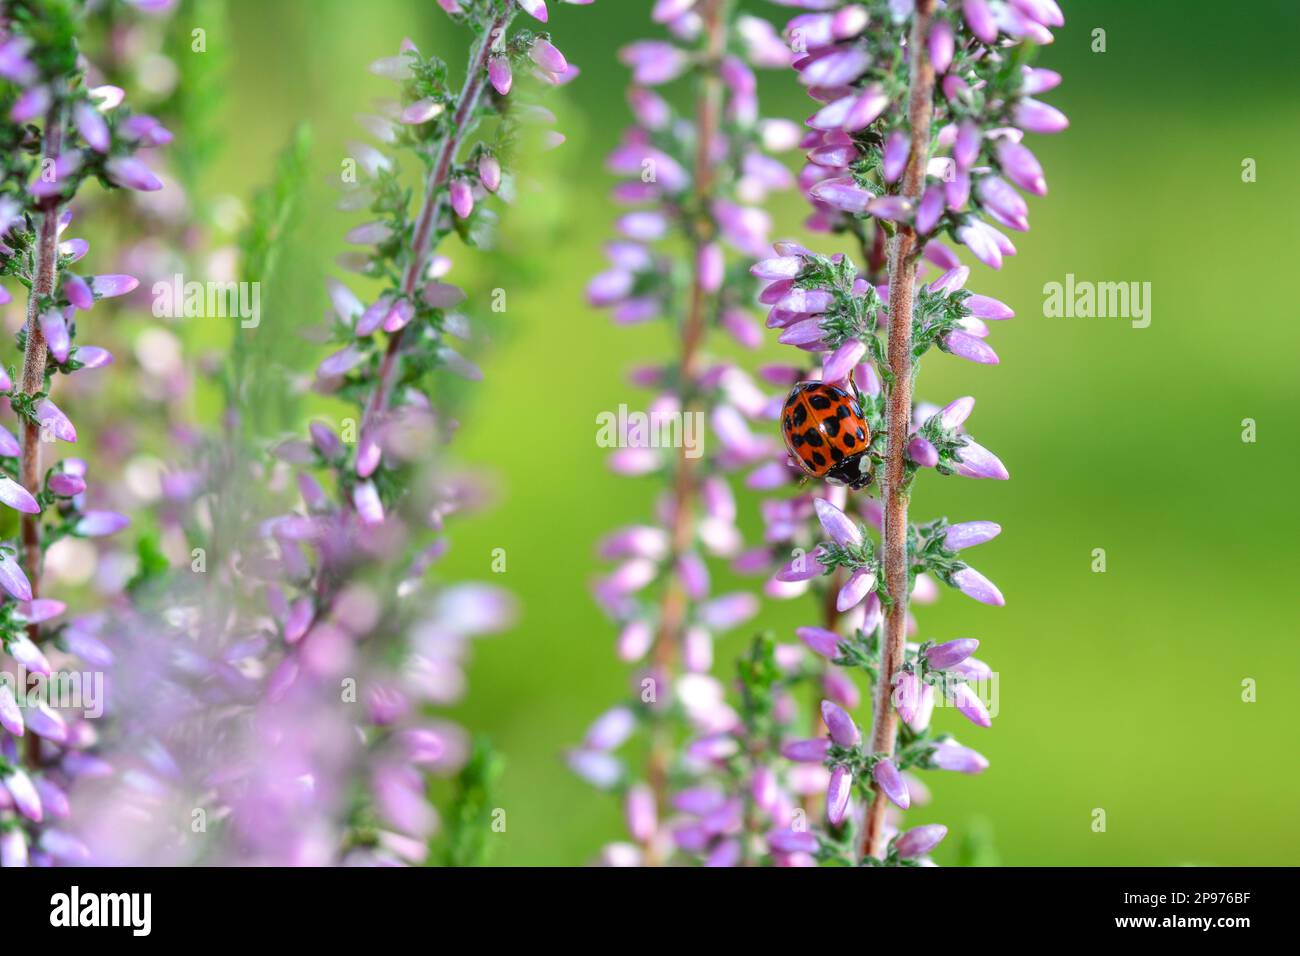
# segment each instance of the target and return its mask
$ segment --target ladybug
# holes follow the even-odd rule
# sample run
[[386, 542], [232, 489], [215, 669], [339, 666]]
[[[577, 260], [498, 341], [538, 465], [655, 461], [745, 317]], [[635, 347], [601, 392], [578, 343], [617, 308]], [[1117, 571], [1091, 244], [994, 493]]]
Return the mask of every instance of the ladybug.
[[872, 479], [871, 459], [867, 453], [871, 435], [857, 398], [843, 389], [823, 382], [801, 382], [792, 389], [782, 408], [782, 429], [784, 441], [792, 459], [806, 474], [857, 490], [869, 484]]

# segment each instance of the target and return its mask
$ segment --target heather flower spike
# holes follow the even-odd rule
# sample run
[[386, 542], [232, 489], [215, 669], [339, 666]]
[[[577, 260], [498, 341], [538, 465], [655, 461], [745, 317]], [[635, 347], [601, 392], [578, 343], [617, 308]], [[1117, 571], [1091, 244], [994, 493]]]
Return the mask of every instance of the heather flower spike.
[[[1001, 533], [995, 521], [915, 522], [908, 513], [919, 472], [1007, 481], [1008, 467], [969, 432], [975, 400], [967, 395], [936, 408], [913, 395], [922, 363], [957, 358], [985, 368], [1000, 364], [990, 325], [1014, 317], [1010, 305], [967, 287], [979, 283], [962, 257], [999, 269], [1017, 250], [1007, 233], [1029, 230], [1032, 196], [1046, 195], [1046, 179], [1027, 139], [1064, 130], [1068, 120], [1042, 98], [1061, 78], [1025, 64], [1063, 20], [1055, 3], [915, 0], [866, 4], [834, 0], [776, 0], [799, 11], [786, 30], [799, 41], [792, 68], [812, 98], [804, 133], [783, 139], [807, 158], [796, 180], [811, 208], [807, 229], [854, 240], [850, 251], [824, 256], [791, 239], [756, 254], [750, 270], [772, 334], [793, 350], [786, 365], [765, 368], [764, 381], [783, 391], [753, 403], [755, 420], [775, 418], [819, 454], [862, 455], [862, 488], [807, 483], [782, 447], [753, 462], [749, 484], [774, 496], [763, 503], [764, 542], [745, 554], [745, 568], [768, 562], [767, 596], [780, 600], [813, 594], [819, 615], [794, 632], [812, 659], [804, 666], [827, 698], [810, 721], [827, 745], [824, 822], [830, 840], [818, 842], [820, 856], [837, 840], [854, 847], [841, 862], [903, 865], [925, 856], [947, 832], [937, 825], [909, 830], [888, 847], [887, 834], [912, 800], [903, 772], [932, 769], [979, 773], [988, 765], [978, 754], [934, 736], [930, 716], [939, 699], [982, 728], [992, 721], [978, 687], [992, 672], [972, 655], [980, 643], [972, 637], [908, 644], [908, 633], [920, 628], [909, 604], [933, 601], [938, 581], [988, 606], [1005, 603], [999, 587], [965, 561], [968, 553]], [[842, 390], [861, 410], [862, 432], [843, 435], [851, 408], [809, 431], [804, 408], [784, 402], [792, 385], [819, 380]], [[858, 690], [839, 669], [861, 669], [874, 685], [869, 739], [861, 739], [851, 712], [859, 703]], [[806, 733], [794, 728], [781, 754], [801, 768], [817, 756]], [[674, 70], [666, 51], [643, 48], [634, 59], [645, 73]], [[860, 813], [847, 811], [846, 779], [867, 797]]]
[[[733, 0], [661, 0], [652, 5], [651, 20], [667, 29], [667, 37], [633, 42], [618, 52], [633, 77], [627, 100], [634, 121], [606, 161], [619, 180], [613, 200], [630, 208], [616, 222], [617, 235], [606, 247], [610, 264], [589, 281], [587, 299], [619, 325], [660, 321], [675, 331], [673, 353], [634, 373], [632, 385], [651, 389], [646, 414], [708, 423], [692, 446], [661, 448], [628, 422], [612, 421], [599, 441], [612, 450], [608, 466], [618, 474], [662, 482], [657, 524], [630, 526], [607, 539], [604, 555], [618, 564], [594, 585], [596, 598], [619, 632], [616, 653], [656, 688], [655, 699], [627, 702], [649, 751], [644, 765], [622, 767], [644, 806], [629, 822], [638, 863], [697, 862], [706, 865], [744, 865], [757, 860], [759, 832], [775, 829], [767, 844], [773, 854], [807, 853], [808, 835], [785, 834], [784, 795], [765, 799], [766, 809], [745, 818], [740, 780], [722, 780], [729, 758], [743, 762], [745, 775], [781, 790], [764, 764], [779, 757], [744, 746], [744, 718], [727, 700], [727, 686], [712, 675], [715, 639], [755, 616], [759, 603], [751, 593], [714, 594], [714, 561], [744, 560], [733, 489], [734, 476], [768, 459], [776, 447], [757, 427], [765, 402], [758, 384], [737, 364], [712, 354], [723, 337], [753, 349], [762, 339], [752, 297], [738, 277], [768, 242], [768, 217], [760, 205], [769, 193], [795, 184], [786, 169], [769, 152], [756, 96], [755, 69], [786, 67], [790, 55], [765, 23], [744, 14]], [[787, 556], [779, 583], [794, 587], [823, 572], [818, 552]], [[689, 819], [671, 827], [679, 796], [703, 787], [727, 795], [710, 809], [690, 803]], [[533, 52], [533, 63], [550, 72], [562, 67], [562, 59], [543, 46]], [[811, 742], [813, 761], [824, 758], [824, 742]], [[834, 532], [852, 538], [847, 522]], [[679, 82], [687, 91], [659, 91]]]
[[[49, 441], [77, 442], [78, 432], [71, 419], [49, 396], [54, 392], [75, 395], [60, 379], [112, 361], [108, 352], [81, 344], [79, 335], [95, 327], [93, 307], [98, 299], [127, 294], [139, 284], [133, 276], [111, 273], [90, 277], [70, 270], [90, 252], [85, 239], [61, 237], [71, 220], [70, 205], [88, 179], [134, 190], [158, 190], [163, 184], [135, 153], [143, 146], [162, 145], [170, 136], [154, 119], [132, 112], [125, 91], [112, 86], [90, 87], [86, 75], [96, 70], [77, 42], [86, 13], [78, 3], [24, 4], [20, 15], [6, 16], [0, 30], [0, 71], [6, 81], [0, 100], [4, 139], [13, 145], [0, 165], [0, 275], [17, 278], [29, 291], [26, 323], [18, 334], [21, 358], [1, 365], [20, 369], [16, 382], [5, 371], [0, 378], [14, 422], [0, 430], [0, 503], [18, 514], [16, 539], [0, 542], [1, 647], [7, 656], [31, 673], [51, 677], [52, 664], [103, 666], [104, 658], [92, 637], [67, 639], [68, 629], [55, 621], [67, 608], [46, 596], [46, 551], [52, 542], [69, 535], [103, 537], [118, 533], [128, 521], [116, 512], [87, 510], [86, 465], [79, 460], [43, 461], [58, 456]], [[98, 759], [85, 752], [97, 739], [83, 719], [67, 717], [41, 700], [18, 707], [12, 690], [0, 682], [0, 736], [25, 737], [24, 745], [0, 752], [0, 776], [11, 803], [0, 802], [0, 862], [5, 866], [74, 861], [82, 845], [48, 828], [53, 816], [67, 815], [63, 788], [75, 783], [77, 769]], [[56, 631], [61, 641], [58, 656], [50, 655]], [[76, 414], [78, 398], [68, 398], [68, 408]], [[0, 302], [12, 300], [6, 288]]]
[[[315, 341], [332, 342], [314, 361], [317, 389], [351, 404], [355, 435], [320, 421], [267, 449], [238, 427], [246, 381], [228, 389], [227, 429], [238, 438], [219, 444], [192, 471], [166, 475], [158, 522], [182, 543], [199, 540], [207, 553], [247, 555], [242, 565], [172, 575], [164, 609], [122, 601], [103, 619], [73, 618], [60, 632], [58, 659], [26, 634], [60, 626], [26, 554], [0, 541], [0, 579], [23, 629], [4, 636], [6, 651], [36, 672], [74, 652], [109, 666], [134, 714], [113, 756], [131, 769], [119, 779], [111, 762], [91, 754], [58, 761], [97, 737], [54, 709], [24, 708], [22, 731], [46, 756], [34, 789], [75, 776], [103, 777], [108, 794], [92, 819], [76, 822], [99, 840], [41, 831], [28, 812], [21, 845], [1, 844], [7, 863], [28, 851], [71, 861], [291, 865], [421, 865], [435, 860], [469, 866], [491, 847], [447, 831], [469, 825], [431, 802], [429, 778], [452, 776], [460, 790], [487, 793], [500, 758], [444, 712], [464, 695], [466, 662], [474, 639], [510, 628], [516, 604], [505, 590], [431, 571], [447, 551], [453, 519], [482, 502], [481, 481], [452, 469], [443, 448], [455, 430], [441, 381], [480, 375], [467, 353], [481, 338], [470, 317], [481, 296], [457, 286], [443, 242], [454, 234], [481, 236], [508, 197], [521, 124], [545, 118], [544, 109], [515, 100], [576, 75], [552, 36], [524, 17], [549, 18], [545, 3], [442, 1], [471, 46], [465, 75], [453, 86], [447, 67], [408, 40], [371, 69], [397, 90], [360, 124], [377, 143], [350, 143], [360, 182], [346, 184], [340, 207], [367, 213], [346, 235], [347, 263], [370, 276], [366, 303], [342, 282], [329, 282], [330, 326]], [[27, 350], [40, 332], [56, 374], [109, 362], [77, 339], [105, 298], [130, 294], [135, 281], [110, 270], [69, 272], [56, 253], [80, 259], [86, 249], [57, 234], [67, 192], [30, 199], [57, 268]], [[128, 525], [128, 515], [87, 504], [86, 468], [69, 457], [31, 485], [0, 460], [0, 503], [25, 515], [33, 507], [75, 545], [86, 548]], [[161, 184], [131, 149], [134, 143], [168, 138], [158, 124], [132, 122], [124, 104], [106, 121], [55, 96], [65, 145], [83, 154], [77, 172], [145, 191]], [[286, 149], [273, 184], [254, 205], [253, 235], [284, 231], [309, 170], [301, 134]], [[32, 389], [11, 400], [22, 426], [68, 442], [77, 440], [76, 406]], [[625, 731], [613, 715], [574, 762], [591, 779], [615, 783], [607, 752]], [[176, 825], [200, 799], [222, 834], [181, 833]], [[628, 800], [628, 821], [640, 831], [655, 825], [641, 798]], [[249, 333], [231, 346], [247, 366], [264, 340]], [[240, 267], [260, 275], [268, 268], [254, 242]], [[0, 719], [9, 735], [19, 726], [1, 699]], [[11, 813], [0, 803], [0, 831], [8, 835]], [[167, 732], [190, 720], [202, 733]], [[258, 370], [282, 383], [284, 368]]]

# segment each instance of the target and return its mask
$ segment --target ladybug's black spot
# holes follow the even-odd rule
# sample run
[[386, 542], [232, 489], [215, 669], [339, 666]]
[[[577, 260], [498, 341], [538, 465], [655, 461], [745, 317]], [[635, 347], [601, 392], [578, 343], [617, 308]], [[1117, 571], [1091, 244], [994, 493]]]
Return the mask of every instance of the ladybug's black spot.
[[846, 418], [850, 415], [850, 411], [846, 405], [840, 404], [836, 410], [836, 416], [841, 419]]
[[819, 453], [814, 453], [812, 457], [815, 464], [818, 468], [824, 467], [826, 464], [826, 459]]
[[823, 394], [815, 393], [809, 396], [809, 402], [814, 409], [823, 410], [830, 408], [832, 403], [830, 399]]
[[794, 410], [792, 415], [793, 427], [798, 428], [803, 426], [807, 419], [807, 409], [805, 405], [799, 404]]
[[859, 427], [856, 431], [856, 435], [859, 440], [865, 441], [865, 434], [863, 428]]
[[856, 446], [856, 440], [853, 434], [846, 432], [843, 437], [842, 440], [845, 446], [851, 449]]
[[832, 446], [830, 452], [832, 460], [838, 463], [845, 457], [843, 452], [838, 447]]
[[821, 427], [824, 433], [829, 437], [833, 438], [838, 435], [840, 428], [840, 424], [839, 420], [833, 417], [828, 417], [822, 421]]
[[783, 420], [783, 428], [788, 431], [791, 430], [792, 426], [791, 416], [786, 415]]
[[824, 441], [820, 433], [815, 428], [809, 428], [803, 435], [804, 440], [810, 445], [814, 447], [823, 447]]
[[791, 445], [796, 449], [800, 447], [804, 444], [804, 438], [802, 434], [797, 432], [791, 432], [790, 437]]

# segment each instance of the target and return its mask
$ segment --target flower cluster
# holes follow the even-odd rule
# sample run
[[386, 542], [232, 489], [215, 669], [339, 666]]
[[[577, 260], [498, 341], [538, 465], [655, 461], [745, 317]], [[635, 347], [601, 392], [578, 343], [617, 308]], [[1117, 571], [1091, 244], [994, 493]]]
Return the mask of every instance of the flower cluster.
[[[933, 348], [979, 364], [997, 364], [986, 323], [1014, 315], [1005, 303], [966, 290], [969, 273], [943, 235], [995, 269], [1015, 249], [998, 227], [1027, 230], [1027, 206], [1012, 184], [1036, 195], [1046, 193], [1041, 168], [1022, 140], [1026, 132], [1056, 132], [1067, 125], [1064, 116], [1033, 97], [1059, 83], [1059, 75], [1026, 65], [1030, 45], [1047, 41], [1061, 17], [1052, 0], [850, 3], [791, 0], [782, 4], [806, 9], [788, 24], [799, 79], [819, 105], [800, 144], [809, 159], [798, 179], [813, 208], [809, 229], [854, 237], [858, 256], [824, 256], [787, 241], [752, 268], [780, 341], [820, 360], [764, 369], [766, 381], [786, 387], [810, 378], [846, 390], [870, 433], [866, 449], [879, 500], [843, 487], [804, 492], [802, 469], [782, 453], [750, 474], [750, 486], [775, 492], [799, 483], [799, 493], [764, 503], [766, 546], [754, 559], [780, 563], [767, 594], [789, 599], [816, 587], [823, 619], [796, 632], [805, 645], [833, 668], [820, 676], [826, 696], [812, 722], [827, 734], [786, 742], [784, 756], [825, 774], [824, 828], [777, 830], [768, 837], [771, 849], [866, 865], [904, 865], [921, 860], [945, 836], [943, 827], [920, 827], [889, 840], [886, 802], [904, 810], [925, 795], [915, 770], [944, 769], [979, 774], [988, 764], [979, 754], [929, 729], [936, 698], [949, 703], [978, 727], [990, 726], [989, 712], [973, 686], [992, 676], [989, 667], [971, 656], [976, 640], [907, 642], [918, 626], [907, 605], [934, 601], [940, 581], [987, 605], [1004, 604], [999, 588], [962, 559], [962, 551], [997, 536], [1000, 526], [988, 521], [910, 523], [906, 506], [918, 472], [1005, 480], [1003, 462], [964, 431], [975, 400], [961, 397], [940, 408], [911, 397], [918, 363]], [[850, 713], [860, 702], [851, 672], [860, 671], [875, 689], [872, 734], [865, 739]], [[928, 280], [917, 274], [922, 259], [939, 270]], [[782, 395], [767, 407], [773, 418], [782, 414]]]
[[[616, 653], [638, 669], [634, 700], [603, 715], [569, 759], [574, 770], [595, 785], [623, 793], [632, 843], [606, 847], [607, 862], [664, 863], [678, 854], [725, 863], [736, 849], [730, 841], [713, 846], [735, 816], [735, 802], [706, 807], [691, 779], [711, 772], [712, 762], [731, 752], [738, 713], [725, 702], [725, 688], [712, 675], [714, 638], [755, 615], [759, 602], [747, 593], [712, 594], [708, 558], [733, 558], [741, 549], [734, 496], [727, 475], [772, 455], [776, 443], [747, 424], [765, 402], [755, 382], [735, 364], [708, 358], [711, 331], [720, 330], [747, 348], [757, 348], [762, 335], [752, 316], [755, 285], [745, 265], [767, 245], [770, 219], [761, 206], [771, 191], [793, 186], [793, 177], [769, 152], [791, 147], [798, 134], [793, 124], [759, 117], [755, 69], [789, 66], [789, 52], [766, 21], [739, 13], [731, 0], [659, 0], [651, 15], [672, 37], [631, 43], [619, 55], [633, 73], [628, 99], [635, 121], [609, 159], [609, 170], [625, 179], [614, 190], [614, 201], [632, 207], [617, 220], [618, 238], [606, 245], [611, 266], [589, 283], [588, 298], [621, 325], [666, 319], [676, 331], [681, 348], [671, 362], [635, 369], [632, 384], [657, 390], [648, 413], [619, 426], [610, 467], [622, 475], [659, 475], [667, 482], [655, 522], [619, 529], [602, 542], [601, 556], [620, 563], [595, 585], [597, 599], [619, 628]], [[650, 753], [643, 770], [637, 772], [612, 752], [640, 729]], [[680, 113], [659, 89], [680, 78], [691, 81], [691, 111]], [[708, 833], [671, 817], [672, 812], [711, 814], [715, 827]]]
[[[344, 178], [343, 210], [368, 210], [372, 218], [346, 237], [363, 250], [343, 257], [343, 264], [380, 287], [367, 305], [343, 282], [330, 282], [333, 318], [322, 334], [337, 346], [316, 370], [315, 390], [355, 406], [356, 417], [312, 422], [306, 437], [281, 440], [268, 455], [247, 455], [237, 441], [211, 443], [204, 463], [173, 481], [173, 506], [189, 495], [199, 507], [176, 507], [170, 516], [200, 548], [203, 587], [179, 573], [162, 588], [160, 609], [139, 602], [118, 630], [120, 681], [131, 711], [114, 760], [130, 770], [83, 821], [99, 862], [420, 864], [434, 859], [463, 864], [481, 859], [491, 806], [484, 803], [497, 761], [459, 726], [434, 712], [462, 698], [472, 639], [507, 628], [515, 612], [509, 594], [480, 584], [432, 581], [451, 517], [481, 503], [473, 481], [452, 471], [442, 450], [454, 426], [435, 393], [443, 374], [480, 377], [462, 350], [475, 329], [460, 307], [468, 296], [446, 280], [453, 264], [439, 247], [453, 234], [477, 247], [487, 243], [495, 217], [491, 194], [512, 192], [511, 151], [543, 109], [527, 103], [531, 77], [554, 86], [577, 74], [545, 34], [513, 27], [521, 7], [544, 21], [546, 5], [477, 0], [442, 5], [474, 34], [465, 80], [458, 89], [448, 86], [449, 67], [407, 42], [371, 70], [400, 84], [401, 102], [382, 101], [362, 125], [379, 145], [349, 144], [359, 175]], [[254, 214], [244, 264], [260, 255], [261, 235], [288, 216], [282, 201], [307, 175], [296, 143]], [[428, 777], [459, 776], [448, 825], [428, 797]], [[427, 172], [414, 209], [394, 154], [399, 147]]]
[[[62, 601], [40, 596], [45, 555], [51, 546], [66, 538], [99, 538], [117, 533], [129, 524], [125, 515], [94, 507], [85, 461], [74, 456], [43, 464], [43, 445], [78, 442], [77, 428], [50, 397], [55, 377], [104, 367], [114, 358], [106, 349], [78, 343], [79, 322], [100, 300], [129, 293], [137, 284], [133, 277], [115, 274], [86, 275], [77, 265], [90, 251], [86, 240], [63, 236], [73, 217], [68, 205], [86, 180], [136, 191], [157, 191], [163, 184], [136, 154], [167, 143], [171, 135], [155, 117], [129, 110], [121, 87], [86, 84], [86, 64], [79, 51], [80, 5], [56, 0], [10, 3], [0, 42], [0, 137], [4, 140], [0, 171], [0, 276], [13, 277], [28, 290], [26, 321], [16, 338], [23, 357], [17, 382], [0, 370], [0, 391], [17, 419], [20, 438], [0, 427], [0, 502], [21, 514], [19, 543], [0, 542], [0, 586], [7, 597], [0, 607], [0, 643], [17, 670], [0, 672], [0, 861], [6, 866], [54, 862], [83, 862], [89, 849], [59, 823], [69, 816], [68, 788], [75, 780], [105, 775], [109, 767], [92, 752], [98, 737], [89, 720], [51, 704], [43, 689], [57, 685], [53, 678], [78, 660], [102, 673], [113, 657], [98, 635], [99, 619], [88, 615], [57, 624], [67, 609]], [[8, 289], [0, 285], [0, 305], [12, 300]]]

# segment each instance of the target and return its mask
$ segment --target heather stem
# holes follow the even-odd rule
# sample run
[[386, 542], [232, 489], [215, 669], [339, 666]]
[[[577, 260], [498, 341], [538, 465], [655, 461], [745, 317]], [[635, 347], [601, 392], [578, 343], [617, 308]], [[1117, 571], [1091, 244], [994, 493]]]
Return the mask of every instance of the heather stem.
[[[502, 36], [516, 13], [513, 5], [492, 20], [469, 59], [467, 75], [445, 138], [427, 179], [423, 205], [417, 222], [411, 249], [411, 257], [403, 277], [401, 294], [412, 297], [426, 272], [434, 249], [431, 237], [437, 222], [446, 212], [448, 205], [447, 188], [456, 155], [469, 129], [471, 117], [477, 108], [488, 81], [488, 62], [498, 38]], [[379, 371], [375, 388], [365, 412], [361, 432], [387, 406], [397, 369], [405, 328], [391, 334]]]
[[[26, 340], [21, 378], [22, 392], [29, 396], [44, 391], [47, 347], [40, 325], [40, 298], [53, 295], [57, 272], [60, 199], [53, 197], [41, 201], [41, 220], [36, 251], [35, 271], [27, 309]], [[23, 454], [21, 465], [21, 483], [34, 496], [39, 493], [41, 478], [41, 426], [34, 421], [25, 418], [22, 426]], [[21, 519], [21, 533], [33, 598], [38, 596], [42, 564], [40, 515], [23, 513]], [[57, 94], [46, 116], [43, 150], [45, 158], [54, 159], [60, 154], [62, 135], [62, 104]], [[34, 641], [38, 639], [39, 625], [31, 624], [28, 633]]]
[[[714, 294], [706, 288], [699, 252], [713, 237], [714, 228], [710, 211], [713, 188], [713, 153], [720, 131], [724, 91], [719, 69], [726, 47], [726, 0], [705, 0], [697, 10], [703, 21], [707, 47], [698, 87], [695, 116], [697, 136], [694, 164], [692, 223], [689, 228], [693, 269], [689, 303], [683, 326], [679, 373], [683, 414], [690, 414], [702, 343], [708, 328], [709, 306]], [[660, 625], [654, 649], [654, 663], [663, 678], [673, 667], [687, 611], [687, 597], [680, 579], [674, 573], [667, 585], [661, 609]], [[693, 537], [694, 499], [697, 491], [694, 460], [683, 446], [674, 487], [671, 538], [672, 553], [676, 558], [690, 549]], [[667, 807], [667, 765], [672, 742], [662, 733], [657, 733], [651, 751], [647, 774], [661, 811]]]
[[[919, 250], [915, 230], [904, 221], [889, 244], [889, 320], [887, 355], [892, 382], [887, 385], [887, 439], [881, 491], [884, 516], [882, 559], [884, 581], [889, 600], [885, 616], [879, 676], [875, 690], [872, 752], [893, 755], [899, 718], [892, 702], [893, 681], [904, 659], [908, 595], [908, 563], [907, 544], [908, 494], [904, 453], [909, 438], [912, 406], [912, 310]], [[935, 0], [918, 0], [909, 45], [910, 66], [908, 115], [911, 134], [910, 150], [900, 193], [917, 206], [924, 186], [931, 125], [934, 70], [928, 58], [926, 40]], [[880, 858], [883, 853], [886, 797], [876, 788], [864, 828], [863, 855]]]

